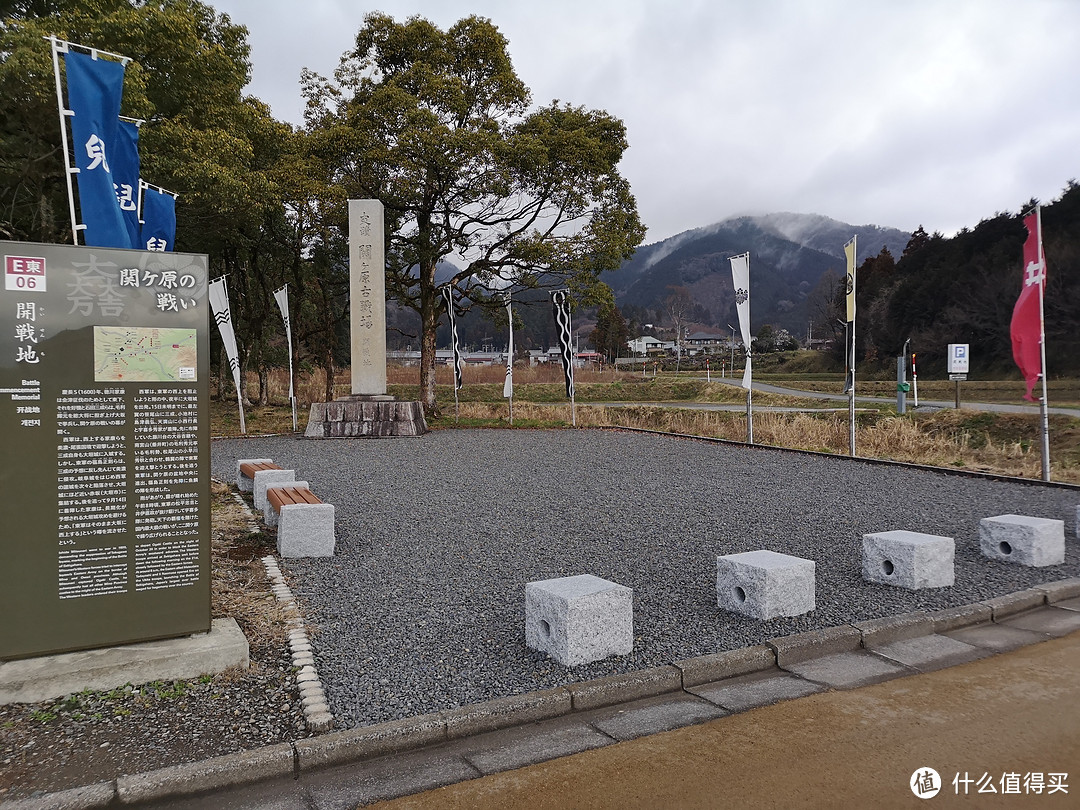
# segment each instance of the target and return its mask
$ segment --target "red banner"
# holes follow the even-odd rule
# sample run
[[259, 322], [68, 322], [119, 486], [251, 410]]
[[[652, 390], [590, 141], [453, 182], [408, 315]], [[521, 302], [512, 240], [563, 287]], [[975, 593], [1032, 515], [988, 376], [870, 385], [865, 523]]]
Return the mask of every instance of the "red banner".
[[1023, 285], [1013, 312], [1010, 328], [1014, 359], [1026, 380], [1027, 390], [1024, 398], [1030, 401], [1039, 401], [1031, 393], [1042, 372], [1041, 350], [1042, 328], [1042, 312], [1041, 299], [1044, 289], [1046, 274], [1046, 267], [1042, 251], [1039, 213], [1037, 209], [1023, 220], [1029, 234], [1023, 248]]

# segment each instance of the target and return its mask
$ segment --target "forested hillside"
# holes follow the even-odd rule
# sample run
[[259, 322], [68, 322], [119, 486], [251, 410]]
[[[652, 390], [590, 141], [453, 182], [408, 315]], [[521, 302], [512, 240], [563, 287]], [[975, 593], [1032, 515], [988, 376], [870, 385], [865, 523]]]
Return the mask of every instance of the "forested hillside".
[[[944, 369], [948, 343], [970, 343], [972, 377], [1014, 372], [1009, 328], [1013, 307], [1020, 292], [1022, 279], [1022, 249], [1027, 233], [1019, 213], [1000, 213], [949, 238], [919, 230], [898, 259], [886, 250], [864, 262], [859, 269], [857, 287], [859, 340], [858, 355], [866, 361], [891, 363], [910, 337], [909, 351], [918, 352], [919, 368], [939, 373]], [[1048, 376], [1080, 374], [1080, 186], [1070, 180], [1060, 198], [1042, 207], [1043, 239], [1048, 270], [1045, 313]], [[837, 288], [832, 303], [838, 313], [843, 291]]]
[[746, 252], [750, 252], [752, 331], [766, 324], [785, 328], [795, 335], [806, 336], [815, 307], [813, 293], [824, 275], [831, 270], [838, 278], [844, 271], [843, 244], [857, 234], [861, 251], [878, 252], [883, 246], [899, 252], [911, 235], [898, 229], [873, 226], [854, 226], [815, 214], [776, 213], [767, 215], [734, 217], [642, 248], [618, 270], [605, 276], [621, 307], [660, 310], [659, 320], [663, 321], [664, 302], [675, 288], [683, 288], [695, 304], [692, 320], [697, 326], [721, 330], [736, 317], [729, 257]]

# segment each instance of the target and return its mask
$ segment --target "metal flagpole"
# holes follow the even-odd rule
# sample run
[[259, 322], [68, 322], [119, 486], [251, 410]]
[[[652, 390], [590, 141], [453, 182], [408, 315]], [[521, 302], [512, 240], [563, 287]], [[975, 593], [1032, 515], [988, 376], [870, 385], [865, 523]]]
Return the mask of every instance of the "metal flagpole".
[[754, 443], [753, 430], [752, 401], [752, 388], [747, 388], [747, 423], [748, 427], [747, 438], [747, 442], [752, 445]]
[[857, 235], [852, 237], [851, 280], [852, 289], [851, 294], [853, 307], [850, 330], [850, 345], [849, 349], [850, 355], [850, 377], [851, 387], [849, 393], [849, 441], [850, 455], [855, 458], [856, 452], [855, 392], [856, 369], [855, 365], [856, 359], [856, 324], [857, 310], [855, 306], [856, 296], [856, 273], [855, 269], [857, 253]]
[[851, 386], [849, 393], [849, 447], [851, 456], [855, 458], [856, 452], [856, 434], [855, 411], [855, 324], [852, 320], [851, 331], [850, 364]]
[[1043, 481], [1050, 482], [1049, 436], [1048, 423], [1046, 360], [1044, 317], [1044, 292], [1047, 276], [1047, 269], [1043, 249], [1041, 229], [1041, 206], [1036, 205], [1036, 220], [1038, 235], [1038, 249], [1041, 277], [1039, 284], [1040, 368], [1040, 374], [1042, 381], [1042, 394], [1040, 402], [1040, 411], [1042, 454], [1041, 472]]
[[62, 142], [62, 147], [64, 155], [66, 180], [72, 229], [73, 244], [78, 246], [78, 232], [81, 228], [77, 223], [73, 182], [73, 175], [79, 171], [77, 167], [71, 165], [71, 153], [67, 131], [66, 117], [72, 115], [72, 111], [68, 109], [64, 105], [59, 63], [59, 53], [67, 51], [68, 44], [54, 37], [46, 37], [51, 45]]
[[452, 384], [454, 389], [455, 407], [455, 424], [459, 424], [459, 396], [455, 378]]

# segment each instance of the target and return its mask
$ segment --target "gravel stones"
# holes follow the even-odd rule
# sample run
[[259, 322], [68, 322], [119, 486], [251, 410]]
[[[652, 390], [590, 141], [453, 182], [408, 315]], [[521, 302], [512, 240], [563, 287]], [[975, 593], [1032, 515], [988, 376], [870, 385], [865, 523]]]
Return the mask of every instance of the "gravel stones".
[[[312, 441], [292, 436], [214, 441], [212, 448], [213, 473], [228, 478], [238, 457], [265, 456], [300, 473], [337, 511], [338, 548], [333, 558], [281, 561], [310, 627], [315, 663], [338, 727], [355, 727], [668, 664], [674, 661], [751, 646], [780, 636], [914, 611], [950, 608], [1080, 574], [1080, 546], [1067, 544], [1064, 564], [1034, 569], [986, 560], [979, 552], [978, 520], [1004, 511], [1062, 520], [1075, 514], [1077, 491], [781, 451], [618, 431], [453, 430], [435, 432], [421, 439]], [[523, 597], [525, 582], [589, 573], [633, 588], [635, 647], [629, 655], [568, 668], [525, 646]], [[763, 548], [816, 561], [817, 609], [804, 616], [758, 621], [721, 610], [716, 606], [715, 557]], [[914, 591], [862, 581], [861, 535], [895, 528], [956, 538], [954, 587]]]

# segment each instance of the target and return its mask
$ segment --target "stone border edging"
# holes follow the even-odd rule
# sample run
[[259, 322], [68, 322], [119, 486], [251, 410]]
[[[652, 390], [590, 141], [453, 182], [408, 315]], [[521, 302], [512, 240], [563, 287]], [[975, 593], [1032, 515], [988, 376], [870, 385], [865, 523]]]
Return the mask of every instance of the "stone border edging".
[[304, 772], [420, 749], [433, 744], [666, 693], [829, 655], [991, 622], [1068, 599], [1080, 597], [1079, 577], [1053, 582], [971, 604], [929, 612], [918, 611], [776, 638], [754, 646], [681, 660], [668, 665], [493, 700], [441, 712], [396, 720], [165, 768], [101, 783], [1, 804], [9, 810], [87, 810], [161, 800], [243, 786], [270, 779], [298, 778]]
[[[287, 618], [289, 647], [293, 665], [297, 668], [296, 679], [307, 726], [313, 732], [325, 732], [333, 728], [334, 719], [329, 709], [324, 690], [314, 665], [313, 653], [299, 608], [272, 554], [261, 559], [271, 583], [271, 590], [278, 600], [284, 603], [283, 608]], [[250, 506], [235, 488], [230, 486], [229, 491], [246, 516], [249, 534], [262, 533], [262, 528]], [[215, 478], [211, 479], [218, 483], [224, 483]]]
[[324, 690], [315, 667], [313, 653], [299, 608], [273, 556], [268, 555], [261, 559], [272, 583], [271, 590], [279, 601], [284, 603], [283, 607], [287, 618], [289, 646], [293, 664], [297, 669], [296, 676], [306, 723], [309, 729], [316, 732], [325, 732], [333, 728], [334, 719], [329, 709]]

